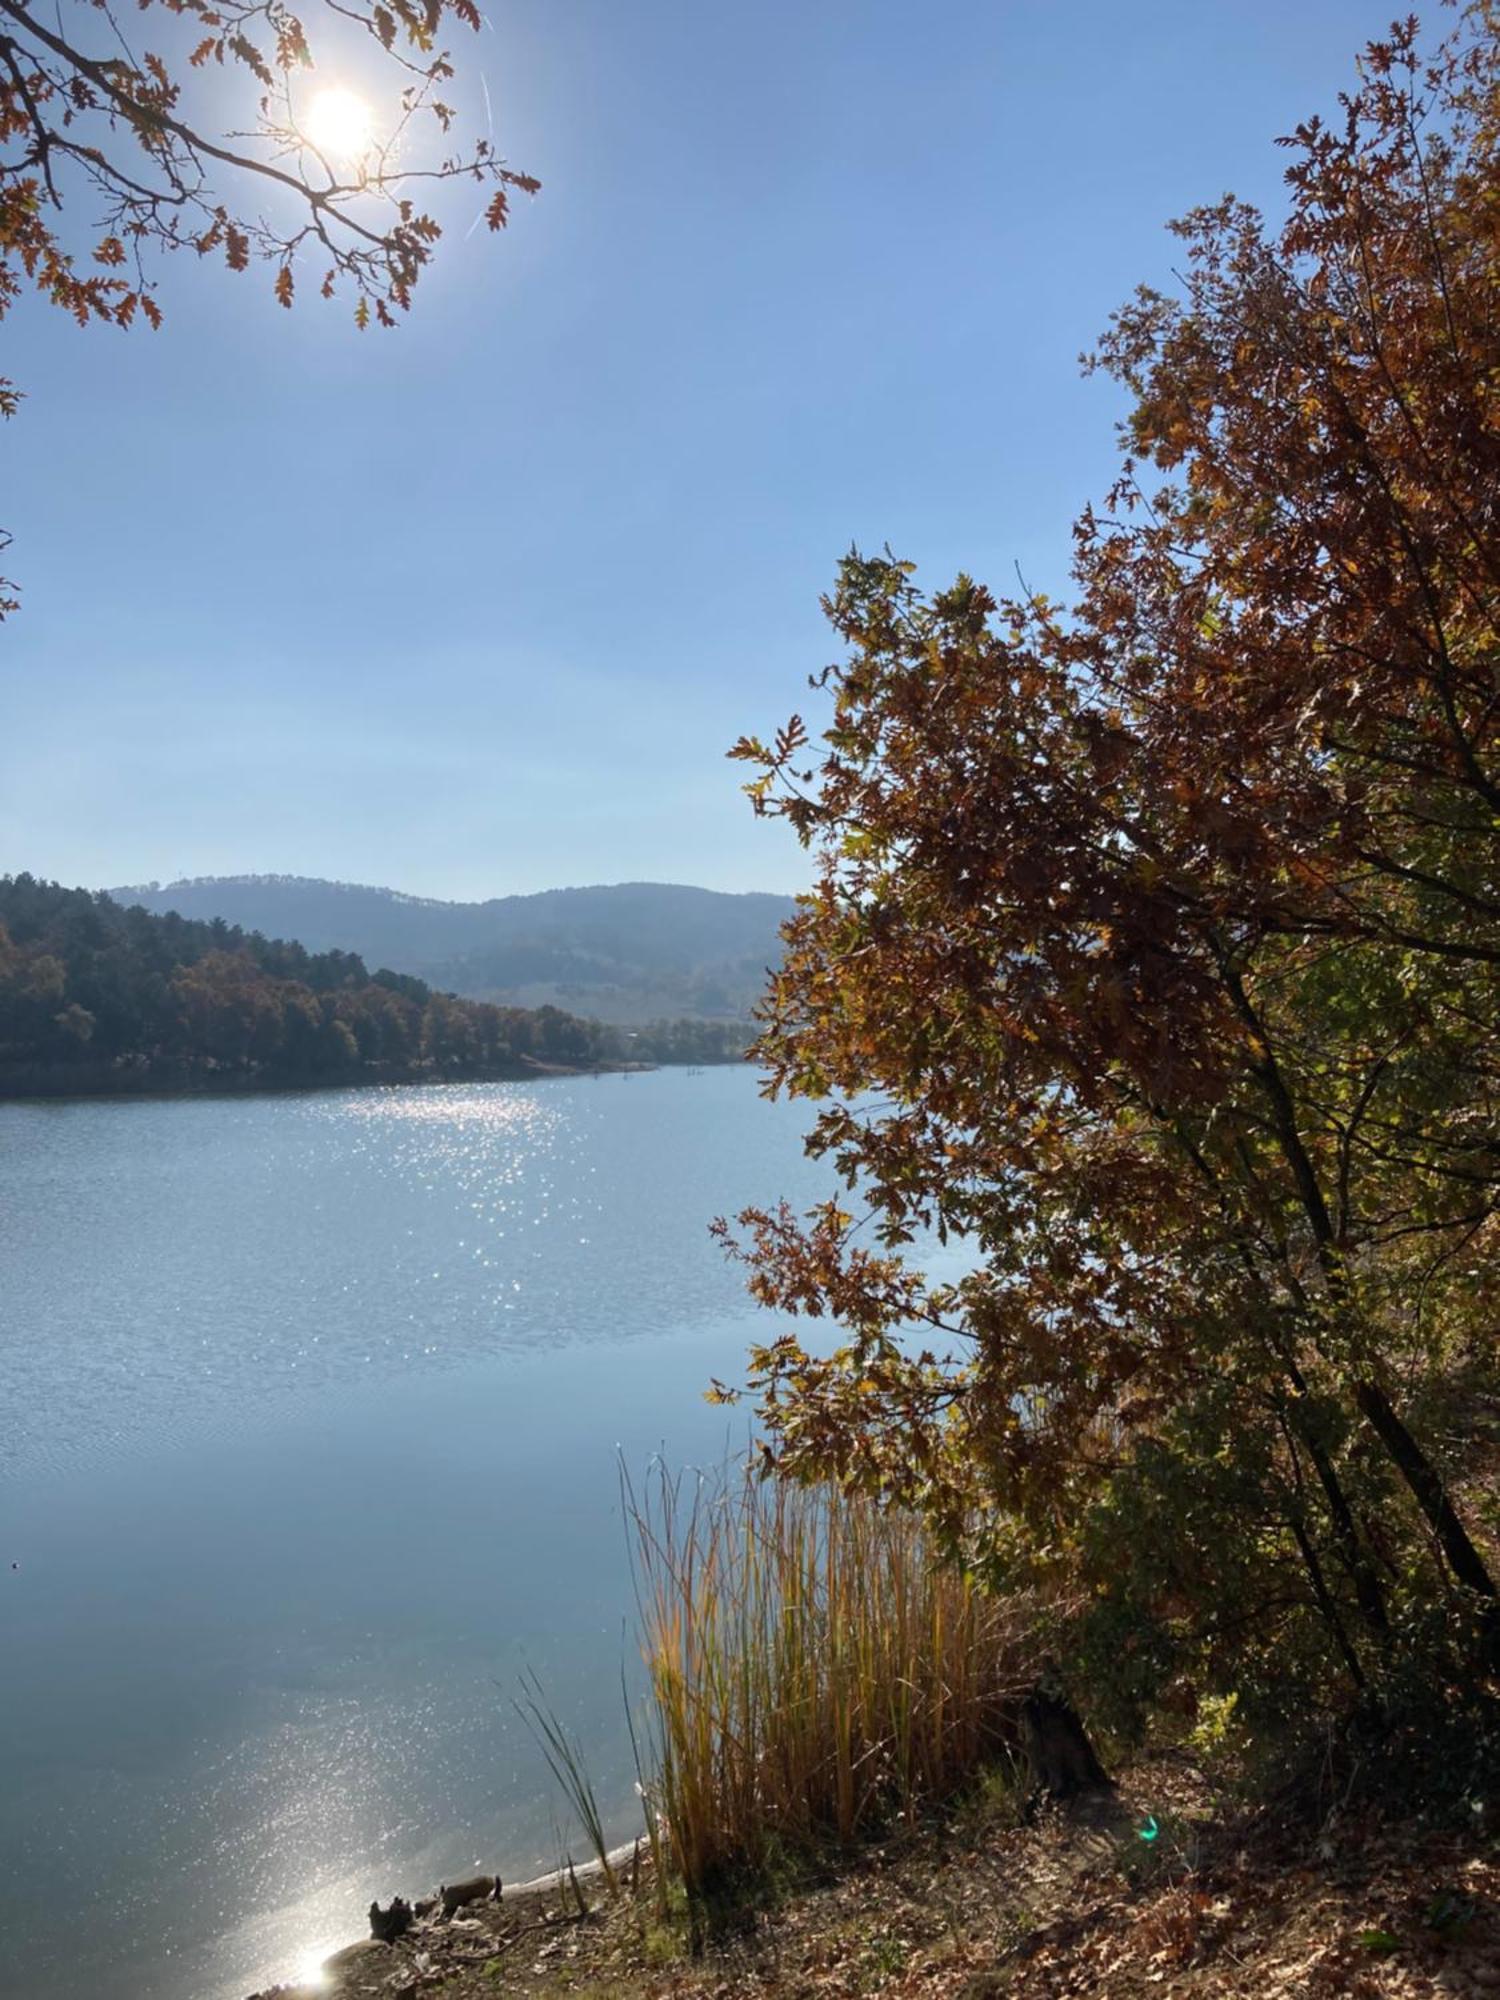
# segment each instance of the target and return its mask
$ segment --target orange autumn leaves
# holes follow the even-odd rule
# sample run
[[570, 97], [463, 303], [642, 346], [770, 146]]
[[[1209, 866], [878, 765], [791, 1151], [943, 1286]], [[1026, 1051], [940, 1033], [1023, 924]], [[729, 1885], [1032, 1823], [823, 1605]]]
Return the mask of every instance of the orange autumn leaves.
[[[771, 1085], [821, 1102], [813, 1146], [837, 1159], [853, 1194], [817, 1215], [747, 1212], [737, 1243], [767, 1304], [836, 1319], [833, 1351], [785, 1335], [751, 1358], [772, 1447], [787, 1471], [835, 1476], [925, 1508], [973, 1558], [1026, 1522], [1031, 1560], [1085, 1566], [1101, 1524], [1142, 1507], [1201, 1588], [1162, 1596], [1200, 1633], [1224, 1622], [1209, 1577], [1259, 1589], [1361, 1682], [1388, 1648], [1397, 1605], [1458, 1588], [1451, 1629], [1494, 1634], [1494, 1582], [1435, 1441], [1462, 1380], [1491, 1367], [1500, 1158], [1500, 642], [1500, 411], [1500, 240], [1494, 226], [1500, 37], [1487, 3], [1429, 53], [1411, 23], [1365, 53], [1363, 81], [1331, 127], [1311, 119], [1288, 140], [1290, 213], [1279, 229], [1232, 199], [1187, 216], [1180, 291], [1143, 291], [1113, 320], [1095, 358], [1134, 398], [1115, 490], [1076, 524], [1075, 602], [1001, 601], [968, 578], [930, 595], [892, 557], [848, 557], [826, 607], [846, 654], [826, 675], [833, 718], [814, 747], [802, 726], [737, 745], [757, 810], [788, 819], [818, 862], [766, 1002], [761, 1050]], [[1211, 1453], [1225, 1465], [1223, 1517], [1186, 1527], [1161, 1498]], [[929, 1232], [963, 1243], [965, 1276], [924, 1276]]]

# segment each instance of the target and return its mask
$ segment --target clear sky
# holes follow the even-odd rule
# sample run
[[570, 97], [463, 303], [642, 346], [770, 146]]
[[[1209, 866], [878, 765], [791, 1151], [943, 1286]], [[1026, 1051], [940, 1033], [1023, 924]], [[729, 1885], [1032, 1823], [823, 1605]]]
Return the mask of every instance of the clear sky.
[[724, 748], [806, 704], [806, 677], [833, 654], [817, 603], [844, 548], [889, 542], [935, 583], [957, 570], [1062, 589], [1072, 514], [1108, 482], [1117, 404], [1107, 384], [1080, 381], [1075, 359], [1138, 280], [1171, 281], [1166, 218], [1228, 189], [1276, 206], [1283, 162], [1271, 140], [1350, 81], [1355, 50], [1389, 21], [1392, 0], [928, 0], [765, 0], [753, 7], [692, 0], [503, 0], [459, 61], [484, 73], [500, 150], [546, 183], [501, 239], [457, 223], [399, 332], [357, 334], [344, 306], [275, 307], [268, 285], [179, 261], [163, 268], [164, 331], [81, 331], [37, 306], [15, 311], [0, 334], [0, 366], [27, 394], [7, 432], [0, 507], [25, 608], [0, 631], [0, 865], [92, 885], [221, 872], [286, 870], [462, 898], [624, 878], [785, 890], [804, 879], [796, 846], [750, 816]]

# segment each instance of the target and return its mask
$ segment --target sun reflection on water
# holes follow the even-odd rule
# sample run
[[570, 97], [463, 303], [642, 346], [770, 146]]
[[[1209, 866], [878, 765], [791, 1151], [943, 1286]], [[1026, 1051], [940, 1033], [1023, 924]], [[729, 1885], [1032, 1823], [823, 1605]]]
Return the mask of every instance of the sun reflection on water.
[[0, 1406], [47, 1412], [46, 1450], [7, 1461], [27, 1513], [28, 1574], [76, 1576], [75, 1598], [39, 1606], [11, 1738], [49, 1745], [49, 1790], [0, 1787], [0, 1843], [25, 1859], [0, 1985], [46, 2000], [112, 1990], [179, 2000], [232, 2000], [303, 1971], [361, 1933], [369, 1904], [513, 1859], [516, 1875], [548, 1866], [552, 1795], [495, 1688], [523, 1648], [547, 1648], [562, 1692], [598, 1738], [600, 1783], [624, 1797], [631, 1767], [602, 1654], [616, 1660], [628, 1593], [614, 1530], [616, 1448], [715, 1454], [725, 1441], [697, 1386], [734, 1365], [751, 1308], [706, 1231], [706, 1216], [782, 1190], [810, 1201], [826, 1190], [745, 1073], [686, 1080], [668, 1072], [613, 1090], [587, 1079], [297, 1097], [84, 1107], [62, 1119], [1, 1106], [0, 1192], [9, 1314], [47, 1331], [47, 1341], [0, 1343]]

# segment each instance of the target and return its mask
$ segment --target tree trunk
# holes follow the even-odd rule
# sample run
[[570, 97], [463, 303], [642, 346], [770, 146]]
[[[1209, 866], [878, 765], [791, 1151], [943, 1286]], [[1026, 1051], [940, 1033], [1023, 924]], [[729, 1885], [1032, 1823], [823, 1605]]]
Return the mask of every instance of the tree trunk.
[[1306, 1568], [1320, 1613], [1330, 1628], [1356, 1689], [1363, 1693], [1367, 1686], [1367, 1680], [1330, 1592], [1315, 1550], [1302, 1522], [1294, 1515], [1289, 1523]]
[[1111, 1788], [1113, 1783], [1102, 1767], [1077, 1713], [1069, 1704], [1038, 1689], [1034, 1689], [1022, 1703], [1020, 1715], [1021, 1745], [1035, 1791], [1058, 1800], [1086, 1791]]
[[1412, 1492], [1438, 1540], [1457, 1582], [1487, 1602], [1487, 1616], [1492, 1624], [1497, 1606], [1497, 1590], [1484, 1562], [1458, 1516], [1439, 1473], [1378, 1385], [1367, 1380], [1355, 1384], [1357, 1405], [1378, 1436]]
[[1306, 1395], [1308, 1386], [1294, 1359], [1286, 1356], [1286, 1363], [1293, 1385], [1298, 1391], [1298, 1400], [1284, 1414], [1289, 1428], [1310, 1456], [1326, 1498], [1341, 1558], [1353, 1582], [1361, 1617], [1370, 1631], [1383, 1641], [1390, 1632], [1384, 1589], [1360, 1538], [1352, 1512], [1331, 1458], [1302, 1412], [1301, 1401]]
[[[1404, 1478], [1430, 1525], [1456, 1580], [1486, 1602], [1486, 1629], [1491, 1644], [1500, 1626], [1500, 1597], [1482, 1559], [1454, 1509], [1441, 1476], [1377, 1383], [1368, 1377], [1354, 1383], [1354, 1401]], [[1292, 1097], [1270, 1053], [1254, 1069], [1266, 1091], [1283, 1154], [1291, 1170], [1318, 1247], [1319, 1259], [1332, 1301], [1341, 1309], [1348, 1307], [1349, 1291], [1343, 1251], [1312, 1160], [1300, 1136]], [[1239, 977], [1225, 966], [1225, 981], [1245, 1022], [1265, 1043], [1260, 1024]]]

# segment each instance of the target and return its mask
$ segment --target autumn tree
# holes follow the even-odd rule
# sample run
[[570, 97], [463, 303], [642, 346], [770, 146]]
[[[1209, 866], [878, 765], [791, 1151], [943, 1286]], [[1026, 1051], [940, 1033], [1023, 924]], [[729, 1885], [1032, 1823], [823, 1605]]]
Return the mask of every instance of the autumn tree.
[[[782, 1468], [831, 1475], [924, 1507], [971, 1559], [1081, 1582], [1095, 1628], [1128, 1608], [1143, 1641], [1143, 1694], [1189, 1656], [1231, 1681], [1299, 1639], [1365, 1689], [1417, 1623], [1470, 1665], [1495, 1659], [1495, 1571], [1461, 1487], [1476, 1450], [1476, 1385], [1493, 1384], [1500, 1148], [1500, 653], [1495, 622], [1500, 565], [1498, 16], [1485, 0], [1429, 56], [1413, 21], [1369, 49], [1337, 119], [1292, 133], [1285, 223], [1230, 200], [1185, 217], [1181, 291], [1143, 291], [1116, 317], [1094, 360], [1130, 392], [1121, 474], [1106, 506], [1077, 523], [1075, 602], [1000, 601], [969, 579], [927, 595], [895, 559], [848, 559], [827, 608], [847, 655], [825, 675], [834, 715], [816, 751], [796, 720], [771, 744], [743, 740], [757, 810], [786, 817], [818, 860], [763, 1013], [768, 1087], [821, 1100], [812, 1148], [835, 1157], [855, 1198], [810, 1214], [748, 1212], [739, 1241], [765, 1303], [840, 1323], [832, 1352], [789, 1335], [755, 1350], [752, 1373]], [[931, 1280], [919, 1250], [929, 1231], [963, 1245], [965, 1275]]]
[[[141, 0], [127, 27], [104, 0], [67, 0], [49, 7], [0, 0], [0, 318], [28, 288], [81, 323], [161, 323], [158, 269], [161, 253], [179, 251], [221, 260], [232, 273], [264, 267], [280, 304], [290, 308], [301, 285], [349, 298], [358, 325], [395, 326], [443, 233], [429, 196], [443, 182], [476, 184], [490, 230], [505, 226], [513, 193], [536, 190], [535, 179], [506, 165], [488, 133], [467, 133], [453, 103], [456, 68], [442, 41], [450, 29], [478, 31], [482, 19], [474, 0], [319, 0], [310, 17], [277, 0]], [[0, 416], [15, 413], [17, 389], [0, 379]], [[355, 69], [374, 78], [368, 99], [344, 80]]]

